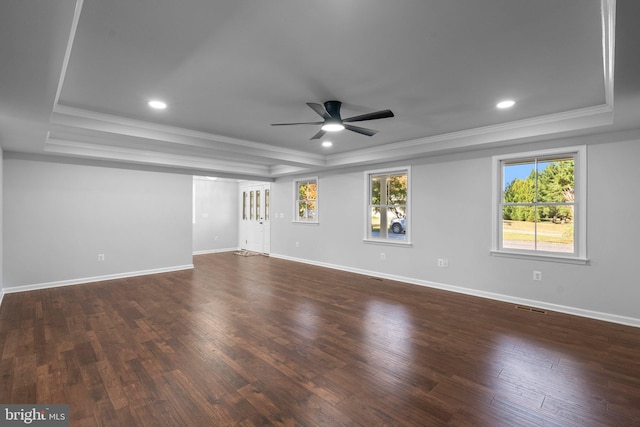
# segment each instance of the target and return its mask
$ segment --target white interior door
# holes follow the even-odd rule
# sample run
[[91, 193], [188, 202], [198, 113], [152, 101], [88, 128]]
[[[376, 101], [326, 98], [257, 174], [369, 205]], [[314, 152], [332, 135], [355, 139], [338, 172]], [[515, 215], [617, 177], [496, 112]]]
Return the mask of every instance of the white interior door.
[[241, 210], [240, 233], [240, 248], [246, 250], [263, 253], [270, 253], [270, 185], [267, 183], [249, 183], [240, 187]]

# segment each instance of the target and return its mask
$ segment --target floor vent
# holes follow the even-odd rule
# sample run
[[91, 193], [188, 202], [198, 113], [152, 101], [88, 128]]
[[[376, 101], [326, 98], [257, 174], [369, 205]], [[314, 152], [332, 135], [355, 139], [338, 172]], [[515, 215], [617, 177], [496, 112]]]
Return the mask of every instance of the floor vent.
[[515, 308], [521, 310], [537, 313], [542, 314], [547, 314], [547, 311], [537, 308], [533, 307], [518, 305], [516, 305]]

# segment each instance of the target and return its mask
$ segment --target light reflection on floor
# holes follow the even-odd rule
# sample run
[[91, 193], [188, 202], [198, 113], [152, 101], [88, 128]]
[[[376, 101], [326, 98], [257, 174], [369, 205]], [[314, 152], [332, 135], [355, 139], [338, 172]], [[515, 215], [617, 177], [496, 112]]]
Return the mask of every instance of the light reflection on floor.
[[369, 363], [373, 366], [388, 370], [401, 378], [414, 358], [411, 339], [413, 332], [411, 317], [403, 305], [380, 301], [370, 301], [366, 306], [366, 314], [363, 321], [364, 341], [368, 346], [362, 353]]

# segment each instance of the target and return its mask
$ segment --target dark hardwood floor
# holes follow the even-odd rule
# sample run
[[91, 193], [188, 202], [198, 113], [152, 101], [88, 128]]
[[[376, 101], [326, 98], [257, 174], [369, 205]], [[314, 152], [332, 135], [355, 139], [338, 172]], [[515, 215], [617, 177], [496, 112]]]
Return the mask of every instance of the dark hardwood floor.
[[262, 425], [337, 426], [640, 426], [640, 329], [554, 313], [545, 314], [518, 309], [514, 305], [260, 256], [244, 257], [229, 253], [196, 256], [193, 270], [5, 295], [0, 312], [0, 403], [70, 403], [71, 426], [245, 426]]

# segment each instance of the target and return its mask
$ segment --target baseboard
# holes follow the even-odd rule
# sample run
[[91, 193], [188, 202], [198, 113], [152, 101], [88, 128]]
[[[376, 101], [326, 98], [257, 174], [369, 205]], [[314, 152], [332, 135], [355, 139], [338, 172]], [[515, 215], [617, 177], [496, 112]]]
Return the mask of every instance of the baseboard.
[[0, 289], [0, 307], [1, 307], [4, 294], [4, 289]]
[[82, 278], [60, 281], [35, 284], [10, 287], [5, 287], [3, 290], [4, 293], [13, 293], [59, 287], [97, 282], [132, 277], [163, 273], [184, 270], [195, 268], [193, 264], [153, 269], [106, 275]]
[[234, 252], [239, 250], [238, 246], [235, 248], [231, 248], [217, 249], [207, 250], [195, 251], [194, 250], [193, 255], [197, 255], [212, 254], [217, 253]]
[[270, 254], [271, 257], [349, 272], [364, 275], [392, 280], [410, 284], [422, 286], [469, 295], [489, 299], [520, 305], [524, 305], [542, 309], [598, 320], [640, 328], [640, 319], [572, 307], [515, 297], [507, 295], [482, 291], [412, 278], [387, 274], [371, 271], [332, 264], [307, 260], [278, 254]]

